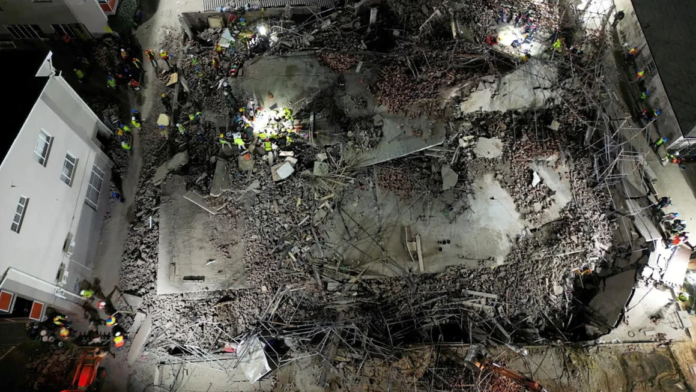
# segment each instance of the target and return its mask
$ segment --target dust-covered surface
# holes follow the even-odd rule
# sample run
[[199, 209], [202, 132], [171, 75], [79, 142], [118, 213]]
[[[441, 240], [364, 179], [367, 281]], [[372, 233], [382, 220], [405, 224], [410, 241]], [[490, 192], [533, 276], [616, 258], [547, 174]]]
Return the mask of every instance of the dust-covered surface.
[[[606, 53], [603, 34], [584, 35], [569, 17], [557, 26], [563, 8], [520, 1], [505, 5], [487, 2], [443, 3], [439, 1], [389, 1], [376, 8], [377, 23], [369, 24], [370, 7], [363, 5], [329, 10], [248, 12], [221, 13], [225, 26], [184, 32], [175, 28], [162, 29], [154, 42], [169, 50], [171, 67], [158, 58], [143, 93], [150, 115], [138, 132], [143, 168], [128, 219], [127, 237], [120, 270], [120, 289], [144, 299], [137, 310], [150, 315], [154, 324], [140, 361], [149, 364], [194, 361], [240, 382], [238, 362], [246, 353], [237, 351], [239, 344], [259, 337], [274, 368], [257, 389], [296, 390], [466, 390], [521, 391], [511, 378], [466, 370], [462, 355], [439, 350], [440, 344], [558, 344], [562, 374], [545, 378], [535, 372], [527, 375], [553, 386], [569, 372], [580, 373], [579, 358], [570, 364], [564, 346], [589, 337], [586, 304], [599, 287], [596, 270], [608, 276], [620, 271], [609, 267], [620, 252], [613, 242], [617, 216], [609, 196], [612, 184], [604, 174], [613, 156], [601, 152], [611, 137], [593, 129], [600, 114], [597, 60]], [[564, 31], [565, 47], [530, 59], [521, 46], [487, 44], [505, 28], [518, 36], [537, 25], [537, 46], [558, 27]], [[663, 384], [673, 388], [679, 380], [659, 353], [622, 354], [616, 370], [670, 375]], [[94, 51], [108, 72], [119, 72], [120, 60], [113, 41]], [[108, 142], [118, 173], [127, 174], [128, 156]], [[181, 295], [160, 289], [167, 279], [188, 286]], [[651, 361], [665, 369], [643, 371], [630, 365]], [[214, 177], [223, 175], [225, 191], [213, 190]], [[170, 125], [159, 128], [156, 121], [160, 113], [170, 116]], [[634, 383], [663, 389], [649, 376]], [[515, 367], [521, 358], [517, 353], [500, 363]], [[215, 171], [220, 157], [230, 162], [228, 171]], [[105, 117], [113, 116], [114, 108], [98, 108]], [[180, 382], [171, 371], [172, 386]]]

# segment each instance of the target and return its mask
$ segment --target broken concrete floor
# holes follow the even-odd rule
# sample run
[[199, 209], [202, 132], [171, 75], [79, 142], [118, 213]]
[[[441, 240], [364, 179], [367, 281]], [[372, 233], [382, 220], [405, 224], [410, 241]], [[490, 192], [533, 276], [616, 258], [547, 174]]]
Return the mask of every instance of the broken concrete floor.
[[163, 184], [162, 205], [160, 212], [160, 232], [157, 283], [157, 294], [166, 294], [187, 292], [246, 288], [244, 266], [241, 257], [243, 250], [243, 244], [234, 238], [240, 238], [243, 228], [243, 223], [233, 224], [226, 219], [217, 218], [183, 197], [185, 190], [185, 183], [182, 177], [174, 175]]

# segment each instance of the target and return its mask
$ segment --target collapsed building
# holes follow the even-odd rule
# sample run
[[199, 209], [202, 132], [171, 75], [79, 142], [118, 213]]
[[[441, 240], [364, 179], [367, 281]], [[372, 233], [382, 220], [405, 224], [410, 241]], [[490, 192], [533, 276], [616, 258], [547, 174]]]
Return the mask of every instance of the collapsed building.
[[[643, 207], [617, 205], [626, 195], [627, 173], [641, 166], [640, 160], [621, 147], [622, 141], [603, 111], [602, 70], [610, 39], [599, 28], [582, 35], [582, 17], [552, 5], [518, 2], [503, 11], [482, 1], [460, 4], [363, 1], [351, 7], [289, 7], [242, 11], [234, 6], [211, 13], [182, 15], [183, 33], [164, 37], [176, 63], [158, 70], [160, 94], [173, 99], [172, 111], [158, 102], [159, 115], [142, 123], [141, 138], [144, 166], [121, 270], [121, 288], [145, 298], [140, 309], [153, 320], [143, 348], [157, 363], [204, 363], [236, 380], [269, 388], [272, 370], [309, 362], [317, 368], [313, 385], [371, 390], [422, 388], [447, 389], [459, 384], [505, 391], [505, 377], [482, 378], [474, 372], [463, 372], [465, 359], [439, 355], [444, 344], [481, 344], [521, 351], [518, 345], [585, 341], [599, 337], [615, 326], [622, 309], [607, 317], [591, 304], [604, 278], [638, 268], [653, 231], [635, 212]], [[564, 48], [551, 46], [562, 32]], [[520, 14], [530, 22], [517, 23]]]

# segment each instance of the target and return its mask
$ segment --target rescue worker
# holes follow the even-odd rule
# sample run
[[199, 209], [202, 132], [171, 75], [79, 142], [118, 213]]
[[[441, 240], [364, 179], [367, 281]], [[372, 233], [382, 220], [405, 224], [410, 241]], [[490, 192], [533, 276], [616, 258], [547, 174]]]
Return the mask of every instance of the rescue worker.
[[636, 75], [636, 81], [637, 81], [643, 78], [645, 74], [645, 70], [641, 68], [638, 68]]
[[98, 304], [98, 309], [103, 310], [106, 308], [107, 303], [104, 301], [100, 301]]
[[232, 96], [226, 91], [224, 91], [223, 94], [224, 95], [227, 106], [230, 107], [232, 106], [234, 102]]
[[141, 116], [140, 112], [136, 109], [132, 109], [131, 112], [132, 116], [133, 116], [139, 121], [141, 120]]
[[113, 342], [115, 348], [118, 349], [124, 346], [125, 342], [125, 339], [120, 331], [115, 333], [113, 339], [112, 338]]
[[110, 75], [108, 75], [107, 80], [107, 87], [114, 89], [116, 89], [116, 80]]
[[84, 298], [89, 299], [93, 298], [94, 292], [93, 290], [85, 289], [83, 290], [81, 290], [79, 294]]
[[562, 46], [562, 40], [563, 39], [559, 38], [553, 43], [553, 50], [556, 51], [560, 51]]
[[172, 111], [172, 107], [170, 99], [165, 93], [162, 93], [160, 97], [161, 101], [163, 105], [167, 110], [168, 111]]
[[108, 317], [105, 323], [106, 326], [109, 327], [114, 327], [112, 326], [116, 325], [116, 318], [113, 316], [109, 316], [111, 317]]
[[220, 64], [217, 58], [213, 57], [212, 60], [212, 65], [214, 69], [219, 69]]
[[145, 50], [145, 54], [147, 58], [151, 63], [151, 65], [155, 68], [159, 67], [158, 66], [156, 60], [156, 56], [154, 51], [150, 49]]
[[669, 197], [663, 197], [658, 200], [657, 205], [658, 208], [663, 209], [668, 206], [672, 204], [671, 198]]
[[134, 79], [131, 79], [129, 83], [129, 86], [136, 92], [140, 90], [140, 86], [139, 82]]
[[60, 337], [65, 339], [66, 338], [70, 335], [70, 330], [66, 327], [61, 327], [59, 331], [59, 335]]
[[142, 64], [140, 60], [134, 57], [132, 60], [132, 62], [136, 69], [140, 70], [143, 72], [147, 72], [142, 68]]
[[131, 146], [127, 141], [123, 140], [121, 142], [121, 147], [125, 150], [131, 150], [132, 147]]
[[217, 44], [215, 48], [215, 50], [218, 54], [222, 54], [223, 49], [222, 49], [221, 45]]
[[128, 53], [124, 50], [126, 49], [121, 48], [120, 50], [120, 54], [122, 58], [123, 61], [127, 61], [128, 59]]
[[191, 59], [192, 65], [197, 66], [198, 64], [199, 63], [197, 58], [193, 55], [191, 55]]
[[264, 142], [264, 148], [266, 152], [271, 152], [272, 150], [272, 143], [269, 138], [266, 138]]
[[201, 69], [201, 68], [197, 66], [196, 68], [195, 66], [195, 70], [198, 77], [202, 78], [204, 75], [204, 74]]
[[233, 136], [233, 141], [235, 145], [237, 145], [240, 150], [241, 151], [242, 151], [246, 150], [244, 141], [243, 141], [241, 133], [234, 133]]
[[67, 316], [59, 315], [58, 313], [53, 319], [53, 323], [56, 325], [60, 326], [64, 326], [67, 320]]
[[137, 121], [136, 117], [132, 117], [132, 121], [131, 121], [135, 128], [137, 129], [141, 127], [141, 123]]
[[654, 142], [650, 143], [650, 144], [653, 148], [653, 149], [656, 153], [660, 146], [662, 146], [666, 141], [667, 143], [668, 139], [667, 137], [663, 137], [661, 138], [660, 138]]
[[165, 125], [159, 125], [160, 132], [162, 136], [166, 139], [167, 137], [167, 132], [164, 126]]
[[120, 129], [124, 131], [122, 132], [126, 132], [130, 133], [131, 132], [130, 128], [126, 125], [124, 124], [120, 124]]
[[219, 141], [223, 150], [226, 148], [224, 147], [232, 148], [227, 140], [225, 140], [225, 136], [224, 134], [220, 134], [219, 137]]
[[163, 50], [160, 50], [160, 56], [162, 60], [166, 63], [168, 67], [172, 67], [171, 66], [169, 62], [170, 57], [167, 51]]
[[186, 130], [185, 131], [185, 127], [181, 124], [176, 124], [178, 130], [181, 135], [184, 135]]
[[644, 89], [641, 93], [639, 97], [640, 100], [642, 101], [646, 101], [650, 95], [650, 93], [649, 91]]
[[79, 83], [82, 83], [85, 76], [84, 72], [82, 70], [75, 68], [73, 70], [77, 77]]

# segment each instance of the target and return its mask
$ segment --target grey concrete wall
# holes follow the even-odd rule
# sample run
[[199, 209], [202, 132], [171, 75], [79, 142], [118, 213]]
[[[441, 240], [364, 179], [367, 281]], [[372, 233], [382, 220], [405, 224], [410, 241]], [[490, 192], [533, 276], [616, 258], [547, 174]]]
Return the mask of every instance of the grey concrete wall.
[[50, 24], [61, 24], [82, 23], [91, 34], [98, 35], [109, 33], [107, 18], [96, 0], [54, 0], [50, 2], [34, 2], [30, 0], [0, 0], [0, 6], [3, 10], [0, 14], [0, 37], [4, 38], [11, 37], [4, 25], [11, 24], [37, 24], [45, 34], [49, 35], [55, 33]]
[[[616, 6], [616, 10], [623, 10], [625, 14], [624, 19], [618, 23], [617, 28], [621, 42], [638, 48], [640, 52], [636, 59], [636, 65], [646, 69], [646, 75], [644, 78], [646, 82], [646, 88], [650, 91], [651, 95], [647, 102], [651, 107], [660, 109], [662, 114], [656, 124], [659, 134], [668, 137], [669, 140], [668, 145], [675, 145], [684, 136], [675, 117], [674, 112], [659, 74], [649, 74], [647, 70], [647, 63], [651, 58], [651, 52], [633, 7], [631, 0], [614, 0]], [[657, 25], [651, 28], [659, 28]]]
[[[28, 118], [0, 168], [0, 186], [3, 190], [0, 194], [0, 222], [7, 224], [0, 227], [0, 275], [11, 267], [49, 283], [55, 283], [60, 264], [69, 265], [72, 260], [63, 251], [63, 245], [68, 233], [73, 233], [76, 246], [72, 259], [84, 265], [89, 263], [96, 253], [96, 249], [108, 198], [110, 168], [112, 163], [93, 141], [98, 127], [96, 117], [74, 101], [64, 89], [64, 82], [59, 78], [52, 78]], [[105, 174], [97, 210], [84, 204], [92, 169], [96, 162]], [[54, 138], [46, 164], [42, 166], [34, 159], [34, 149], [39, 133], [43, 129]], [[10, 227], [20, 196], [28, 197], [29, 201], [20, 232], [11, 232]], [[60, 176], [67, 151], [78, 159], [71, 186], [61, 181]], [[72, 282], [66, 289], [77, 291]]]

